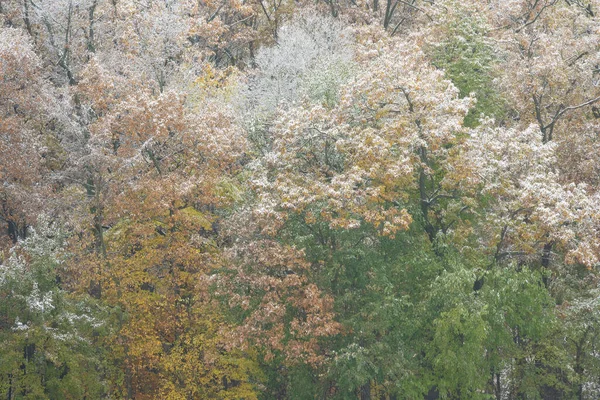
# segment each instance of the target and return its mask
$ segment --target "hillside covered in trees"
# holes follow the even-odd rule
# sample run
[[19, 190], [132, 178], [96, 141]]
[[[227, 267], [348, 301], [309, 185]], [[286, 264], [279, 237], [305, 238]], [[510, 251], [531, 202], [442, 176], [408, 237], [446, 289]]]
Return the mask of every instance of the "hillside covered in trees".
[[0, 398], [5, 399], [268, 400], [599, 399], [600, 391], [600, 0], [0, 0]]

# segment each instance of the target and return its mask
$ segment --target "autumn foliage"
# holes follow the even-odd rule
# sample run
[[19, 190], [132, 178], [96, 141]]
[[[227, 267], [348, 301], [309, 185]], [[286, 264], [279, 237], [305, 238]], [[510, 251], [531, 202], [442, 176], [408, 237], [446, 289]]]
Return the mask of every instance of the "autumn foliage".
[[597, 399], [600, 395], [600, 275], [600, 2], [596, 0], [472, 0], [264, 1], [0, 0], [0, 394], [7, 399]]

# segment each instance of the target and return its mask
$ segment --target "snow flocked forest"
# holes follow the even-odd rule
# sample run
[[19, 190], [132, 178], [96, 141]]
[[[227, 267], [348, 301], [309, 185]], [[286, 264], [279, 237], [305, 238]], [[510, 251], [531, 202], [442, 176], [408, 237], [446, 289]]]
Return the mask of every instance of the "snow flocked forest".
[[378, 399], [599, 399], [600, 391], [600, 0], [0, 0], [0, 395], [5, 399], [247, 399]]

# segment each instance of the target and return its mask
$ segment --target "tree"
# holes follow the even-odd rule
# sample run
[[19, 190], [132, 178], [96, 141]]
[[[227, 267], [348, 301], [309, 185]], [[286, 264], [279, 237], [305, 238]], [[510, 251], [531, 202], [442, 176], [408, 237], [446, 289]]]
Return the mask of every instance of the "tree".
[[[216, 210], [225, 207], [229, 201], [227, 186], [228, 175], [237, 173], [237, 159], [243, 155], [244, 142], [235, 125], [228, 109], [217, 107], [212, 96], [227, 89], [215, 89], [209, 78], [190, 93], [190, 102], [173, 92], [154, 93], [147, 91], [105, 104], [106, 97], [97, 97], [84, 80], [80, 83], [83, 97], [98, 111], [99, 116], [90, 127], [91, 143], [102, 156], [91, 160], [107, 160], [97, 168], [108, 178], [102, 194], [103, 223], [100, 227], [103, 251], [89, 251], [85, 235], [73, 243], [80, 272], [75, 283], [80, 290], [93, 292], [114, 310], [114, 334], [107, 338], [106, 344], [121, 370], [122, 382], [117, 374], [112, 380], [120, 396], [131, 398], [151, 398], [157, 393], [166, 398], [256, 398], [249, 378], [257, 374], [251, 351], [245, 352], [225, 342], [223, 332], [230, 329], [210, 293], [210, 275], [222, 265], [221, 256], [213, 238], [218, 225]], [[98, 240], [95, 231], [90, 239]]]
[[29, 237], [13, 248], [10, 255], [0, 266], [0, 296], [2, 300], [0, 334], [2, 341], [0, 356], [0, 390], [6, 399], [33, 398], [100, 398], [106, 393], [107, 387], [104, 375], [106, 367], [102, 362], [102, 349], [95, 346], [96, 338], [104, 330], [103, 310], [87, 298], [74, 298], [60, 288], [58, 276], [61, 268], [64, 233], [46, 218], [41, 217], [35, 230], [31, 229]]
[[0, 191], [0, 220], [4, 225], [1, 234], [10, 238], [6, 243], [15, 243], [26, 236], [28, 228], [35, 220], [40, 210], [45, 207], [44, 198], [48, 193], [47, 182], [42, 178], [52, 163], [52, 155], [50, 145], [51, 137], [42, 133], [49, 122], [44, 103], [51, 100], [46, 84], [41, 77], [41, 61], [34, 51], [31, 42], [19, 29], [0, 27], [0, 69], [4, 72], [0, 84], [0, 105], [1, 109], [0, 122], [0, 151], [2, 155], [0, 162], [0, 180], [2, 184]]

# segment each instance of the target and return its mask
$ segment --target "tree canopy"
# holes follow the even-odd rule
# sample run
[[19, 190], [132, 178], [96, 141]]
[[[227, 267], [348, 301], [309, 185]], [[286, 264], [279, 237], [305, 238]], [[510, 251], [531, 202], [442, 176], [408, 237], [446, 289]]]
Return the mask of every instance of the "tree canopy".
[[28, 399], [324, 399], [394, 400], [405, 399], [598, 399], [600, 393], [600, 0], [320, 0], [313, 2], [281, 0], [0, 0], [0, 395], [7, 400]]

